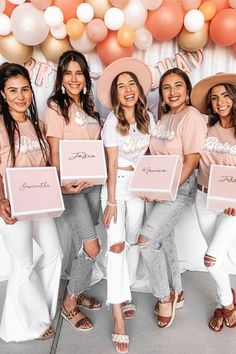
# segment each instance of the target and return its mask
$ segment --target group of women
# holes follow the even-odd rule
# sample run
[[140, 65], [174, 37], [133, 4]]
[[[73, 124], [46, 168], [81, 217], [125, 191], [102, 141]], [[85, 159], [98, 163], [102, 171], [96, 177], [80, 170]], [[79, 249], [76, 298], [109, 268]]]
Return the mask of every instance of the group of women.
[[[236, 74], [218, 74], [202, 80], [192, 89], [188, 76], [178, 68], [171, 69], [164, 73], [160, 80], [157, 124], [146, 106], [146, 96], [151, 88], [152, 76], [147, 66], [139, 60], [132, 58], [123, 58], [109, 65], [102, 74], [97, 85], [97, 94], [102, 105], [112, 109], [102, 127], [99, 114], [94, 106], [89, 68], [85, 57], [73, 49], [62, 54], [59, 60], [54, 89], [48, 100], [44, 119], [39, 121], [34, 95], [27, 70], [19, 64], [3, 63], [0, 68], [0, 231], [12, 260], [12, 270], [8, 284], [0, 328], [0, 337], [7, 342], [50, 338], [55, 334], [51, 325], [56, 311], [62, 255], [56, 224], [58, 219], [46, 219], [18, 221], [12, 217], [9, 201], [4, 196], [4, 173], [6, 167], [43, 166], [54, 165], [60, 175], [59, 152], [59, 142], [64, 139], [103, 140], [107, 156], [108, 180], [104, 186], [93, 185], [88, 181], [79, 182], [74, 180], [62, 187], [65, 210], [61, 217], [71, 230], [73, 260], [66, 294], [61, 309], [61, 315], [77, 330], [87, 331], [93, 328], [91, 320], [80, 311], [81, 307], [97, 311], [102, 305], [98, 299], [86, 296], [84, 292], [90, 287], [94, 262], [100, 251], [100, 241], [96, 231], [101, 203], [103, 214], [103, 221], [107, 231], [107, 302], [112, 305], [114, 324], [112, 339], [117, 353], [127, 353], [129, 345], [129, 337], [126, 331], [124, 320], [134, 318], [136, 309], [133, 303], [130, 287], [135, 281], [139, 255], [143, 257], [145, 271], [150, 283], [153, 295], [157, 300], [154, 310], [157, 315], [157, 325], [162, 329], [170, 326], [174, 319], [176, 309], [181, 308], [184, 302], [184, 295], [174, 237], [174, 228], [177, 222], [195, 201], [200, 228], [209, 245], [203, 261], [216, 283], [219, 304], [209, 322], [209, 327], [215, 331], [220, 331], [224, 324], [231, 328], [236, 326], [236, 292], [231, 288], [229, 276], [224, 267], [224, 258], [235, 236], [236, 210], [230, 206], [222, 212], [207, 209], [206, 202], [209, 174], [211, 163], [236, 166]], [[129, 190], [129, 185], [137, 160], [145, 154], [178, 155], [184, 164], [175, 201], [153, 200], [144, 195], [139, 198], [133, 196]], [[35, 266], [33, 262], [33, 238], [42, 250], [42, 255]], [[209, 116], [207, 124], [201, 112]]]

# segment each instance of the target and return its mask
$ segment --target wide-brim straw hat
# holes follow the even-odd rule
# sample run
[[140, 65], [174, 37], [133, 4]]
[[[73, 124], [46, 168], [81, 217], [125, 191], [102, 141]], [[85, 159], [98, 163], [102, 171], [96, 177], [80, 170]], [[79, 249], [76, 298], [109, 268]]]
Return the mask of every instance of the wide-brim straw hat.
[[192, 105], [198, 109], [198, 110], [204, 114], [208, 114], [207, 107], [207, 99], [209, 90], [215, 86], [222, 84], [232, 84], [236, 86], [236, 74], [234, 73], [227, 73], [219, 72], [221, 73], [216, 73], [215, 75], [205, 78], [199, 81], [193, 88], [191, 94], [191, 101]]
[[101, 75], [98, 81], [97, 87], [97, 91], [98, 97], [102, 105], [108, 108], [112, 108], [110, 93], [111, 85], [114, 78], [119, 74], [123, 72], [130, 72], [134, 73], [137, 77], [143, 89], [145, 95], [150, 91], [152, 83], [152, 75], [150, 70], [148, 66], [144, 62], [140, 60], [135, 58], [125, 57], [126, 58], [119, 59], [113, 62], [108, 66], [105, 69]]

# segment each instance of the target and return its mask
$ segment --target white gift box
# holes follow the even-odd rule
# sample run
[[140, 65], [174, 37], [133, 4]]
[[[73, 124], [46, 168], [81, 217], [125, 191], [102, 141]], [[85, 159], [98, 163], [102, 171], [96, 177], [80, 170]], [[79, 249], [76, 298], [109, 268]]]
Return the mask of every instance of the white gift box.
[[236, 208], [236, 167], [232, 166], [220, 165], [212, 164], [210, 170], [208, 189], [207, 200], [207, 208], [219, 211], [223, 211], [225, 209], [230, 207], [232, 208]]
[[9, 200], [11, 208], [11, 216], [15, 217], [19, 220], [44, 218], [49, 217], [59, 217], [65, 209], [58, 177], [57, 172], [55, 167], [16, 167], [14, 168], [6, 168], [5, 172], [4, 181], [5, 196]]
[[178, 188], [182, 170], [183, 165], [182, 161], [178, 155], [145, 155], [140, 158], [137, 163], [135, 169], [134, 174], [131, 180], [129, 188], [133, 195], [139, 197], [144, 196], [153, 199], [166, 200], [171, 201], [175, 200]]
[[79, 182], [84, 181], [88, 181], [95, 185], [100, 185], [105, 183], [107, 178], [107, 171], [106, 167], [105, 154], [102, 140], [60, 140], [60, 173], [61, 185], [64, 185], [73, 180], [77, 180], [79, 184]]

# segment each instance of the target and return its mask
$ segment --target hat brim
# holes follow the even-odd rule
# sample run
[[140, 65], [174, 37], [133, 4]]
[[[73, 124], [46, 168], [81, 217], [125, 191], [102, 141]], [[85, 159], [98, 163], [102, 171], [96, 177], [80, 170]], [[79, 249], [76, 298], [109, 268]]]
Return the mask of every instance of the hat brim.
[[97, 94], [100, 101], [102, 105], [108, 108], [112, 108], [110, 96], [110, 90], [113, 79], [119, 74], [123, 72], [130, 72], [134, 73], [137, 77], [143, 89], [145, 95], [150, 91], [152, 84], [152, 76], [151, 72], [149, 68], [145, 63], [140, 60], [135, 58], [131, 58], [127, 57], [127, 58], [118, 59], [105, 68], [98, 81], [97, 88]]
[[209, 90], [215, 86], [222, 84], [231, 84], [236, 86], [236, 74], [232, 73], [221, 73], [203, 79], [196, 84], [193, 88], [191, 94], [191, 102], [193, 106], [197, 108], [200, 112], [204, 114], [208, 114], [207, 105], [207, 98]]

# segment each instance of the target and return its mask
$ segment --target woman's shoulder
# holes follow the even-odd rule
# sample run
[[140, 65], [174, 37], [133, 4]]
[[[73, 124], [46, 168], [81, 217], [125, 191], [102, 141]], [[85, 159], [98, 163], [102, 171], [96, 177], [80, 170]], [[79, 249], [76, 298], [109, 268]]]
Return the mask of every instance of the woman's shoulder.
[[114, 115], [114, 111], [111, 111], [107, 116], [107, 118], [105, 120], [104, 125], [116, 125], [118, 122], [118, 120], [115, 114]]
[[184, 111], [184, 114], [187, 116], [191, 116], [195, 115], [200, 117], [204, 117], [203, 116], [199, 110], [193, 106], [189, 105], [191, 106], [187, 106]]

